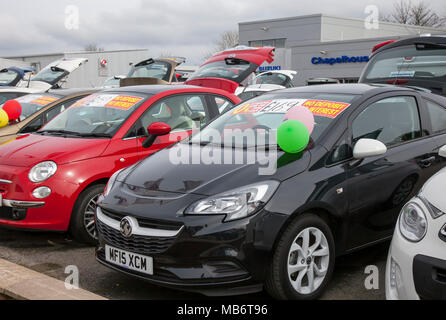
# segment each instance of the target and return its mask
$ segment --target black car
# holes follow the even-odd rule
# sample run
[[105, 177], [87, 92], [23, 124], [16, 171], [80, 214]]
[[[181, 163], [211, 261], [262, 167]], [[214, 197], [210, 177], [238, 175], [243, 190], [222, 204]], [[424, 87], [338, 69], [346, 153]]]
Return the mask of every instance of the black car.
[[[398, 215], [405, 201], [419, 189], [425, 181], [446, 164], [438, 155], [439, 148], [446, 144], [446, 98], [436, 95], [403, 87], [359, 84], [343, 85], [333, 84], [280, 90], [252, 99], [227, 112], [192, 137], [115, 174], [111, 179], [99, 204], [96, 216], [100, 242], [96, 252], [98, 261], [111, 268], [160, 285], [212, 295], [230, 295], [260, 291], [264, 286], [273, 297], [281, 299], [314, 299], [321, 295], [331, 277], [336, 257], [391, 238]], [[314, 109], [315, 127], [306, 150], [296, 154], [282, 152], [272, 138], [268, 139], [284, 121], [285, 110], [278, 108], [271, 112], [271, 103], [278, 105], [291, 102], [323, 107]], [[238, 139], [237, 135], [250, 129], [257, 134]], [[330, 106], [340, 110], [336, 115], [326, 111]], [[261, 171], [272, 163], [274, 168], [271, 172]], [[219, 156], [226, 160], [218, 164]]]
[[396, 85], [411, 86], [423, 88], [440, 95], [446, 96], [446, 35], [422, 35], [395, 41], [387, 41], [378, 45], [373, 49], [373, 53], [359, 81], [361, 83], [379, 83]]

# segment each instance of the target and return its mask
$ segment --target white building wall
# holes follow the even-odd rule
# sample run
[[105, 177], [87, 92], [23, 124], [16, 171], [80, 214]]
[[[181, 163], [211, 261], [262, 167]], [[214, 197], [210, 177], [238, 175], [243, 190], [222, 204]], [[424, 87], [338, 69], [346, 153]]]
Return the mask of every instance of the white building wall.
[[[131, 67], [131, 65], [149, 58], [148, 50], [143, 49], [141, 50], [107, 51], [103, 52], [86, 52], [66, 53], [64, 57], [71, 58], [87, 58], [88, 62], [80, 68], [72, 73], [69, 77], [65, 87], [71, 88], [86, 87], [101, 87], [106, 79], [116, 75], [127, 75]], [[107, 65], [105, 68], [100, 66], [100, 62], [103, 58], [107, 61]]]
[[339, 41], [359, 39], [366, 39], [382, 37], [387, 37], [409, 35], [415, 35], [427, 33], [436, 33], [444, 31], [446, 35], [446, 30], [424, 27], [406, 25], [386, 22], [379, 22], [378, 29], [369, 29], [365, 27], [365, 21], [361, 19], [344, 18], [321, 15], [321, 35], [320, 42], [331, 41]]
[[312, 57], [329, 58], [335, 58], [344, 56], [355, 57], [370, 56], [373, 46], [388, 40], [396, 40], [404, 36], [426, 33], [436, 34], [441, 33], [446, 34], [446, 30], [404, 25], [392, 23], [380, 22], [379, 29], [367, 29], [363, 20], [337, 17], [320, 14], [313, 15], [239, 23], [240, 43], [248, 46], [251, 41], [278, 39], [286, 39], [285, 48], [277, 48], [275, 60], [270, 66], [267, 62], [264, 66], [295, 70], [298, 74], [293, 81], [298, 86], [306, 85], [308, 78], [334, 78], [342, 80], [357, 80], [366, 64], [365, 62], [358, 63], [312, 64]]
[[17, 60], [13, 60], [0, 58], [0, 70], [3, 69], [11, 67], [17, 67], [22, 68], [31, 66], [29, 64], [23, 61]]

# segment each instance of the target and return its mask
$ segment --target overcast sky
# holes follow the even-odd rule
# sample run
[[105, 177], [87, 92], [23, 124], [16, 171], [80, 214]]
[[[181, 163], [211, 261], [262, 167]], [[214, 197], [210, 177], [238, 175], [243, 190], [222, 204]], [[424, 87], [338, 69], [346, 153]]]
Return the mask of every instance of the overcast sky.
[[[0, 57], [70, 51], [79, 51], [89, 44], [93, 43], [108, 50], [125, 49], [148, 48], [151, 56], [170, 53], [174, 55], [187, 57], [190, 64], [198, 64], [203, 56], [210, 50], [221, 31], [238, 30], [238, 22], [320, 13], [345, 17], [364, 18], [368, 15], [363, 12], [368, 5], [377, 5], [381, 12], [386, 13], [391, 12], [394, 1], [384, 0], [304, 0], [154, 0], [31, 0], [9, 1], [1, 0], [0, 5]], [[446, 0], [426, 0], [436, 11], [446, 14]], [[74, 21], [66, 11], [71, 4], [79, 9], [79, 24], [76, 30]]]

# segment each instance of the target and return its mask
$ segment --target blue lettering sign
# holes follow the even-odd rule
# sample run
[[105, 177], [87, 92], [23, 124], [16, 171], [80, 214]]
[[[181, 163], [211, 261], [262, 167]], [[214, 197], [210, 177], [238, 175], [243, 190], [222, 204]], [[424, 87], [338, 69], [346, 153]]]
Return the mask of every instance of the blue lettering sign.
[[259, 67], [259, 71], [263, 72], [270, 71], [279, 71], [283, 68], [280, 66], [266, 66], [262, 67]]
[[369, 61], [369, 56], [351, 56], [353, 57], [345, 56], [341, 56], [343, 57], [329, 58], [314, 57], [311, 59], [311, 63], [315, 65], [324, 64], [335, 65], [333, 64], [352, 63], [364, 63]]

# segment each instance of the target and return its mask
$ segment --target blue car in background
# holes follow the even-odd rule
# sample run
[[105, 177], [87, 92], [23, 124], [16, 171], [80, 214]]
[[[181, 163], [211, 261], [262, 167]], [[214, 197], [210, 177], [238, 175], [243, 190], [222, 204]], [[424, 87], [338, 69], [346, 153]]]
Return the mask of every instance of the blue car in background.
[[0, 86], [17, 86], [21, 80], [24, 80], [26, 74], [35, 71], [35, 69], [33, 68], [27, 68], [9, 67], [11, 68], [7, 68], [0, 70]]

